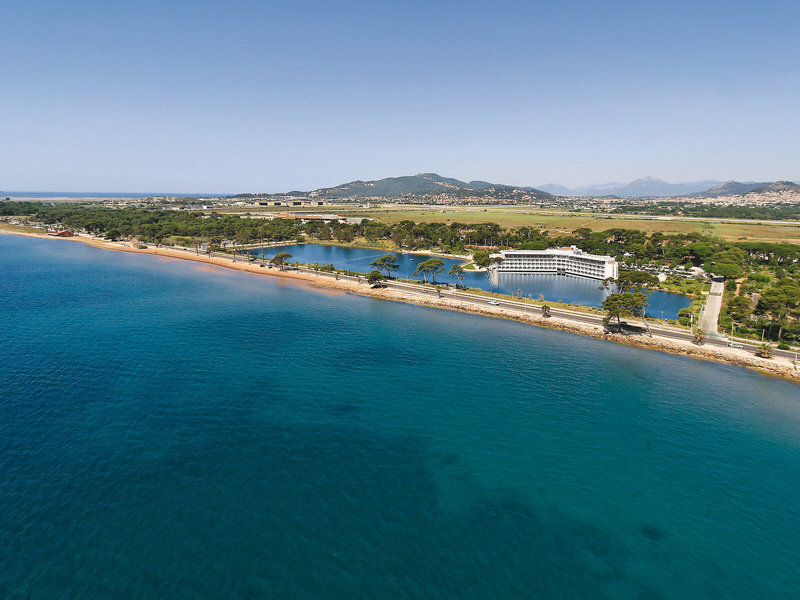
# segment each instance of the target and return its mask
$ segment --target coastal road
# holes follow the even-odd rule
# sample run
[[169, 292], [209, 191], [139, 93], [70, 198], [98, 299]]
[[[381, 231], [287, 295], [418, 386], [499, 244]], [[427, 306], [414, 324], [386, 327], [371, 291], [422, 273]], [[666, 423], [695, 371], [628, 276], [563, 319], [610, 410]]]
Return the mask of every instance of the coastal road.
[[[539, 305], [526, 305], [519, 301], [495, 298], [449, 289], [442, 289], [440, 297], [451, 298], [464, 302], [487, 307], [496, 306], [521, 314], [528, 314], [541, 315], [541, 309]], [[604, 327], [602, 315], [584, 313], [556, 307], [550, 304], [550, 316], [601, 328]], [[694, 343], [694, 336], [692, 332], [687, 330], [668, 326], [650, 324], [650, 331], [655, 336], [687, 342]], [[420, 290], [424, 286], [400, 282], [388, 281], [383, 283], [389, 287], [424, 296], [433, 297], [437, 295], [436, 289]], [[729, 340], [720, 334], [715, 337], [706, 338], [703, 345], [724, 348], [729, 347]], [[773, 355], [795, 360], [796, 356], [795, 352], [773, 349]], [[758, 349], [759, 343], [741, 343], [741, 349], [753, 353]]]
[[724, 292], [724, 279], [720, 278], [715, 278], [712, 283], [711, 289], [699, 324], [700, 328], [708, 335], [714, 336], [718, 336], [719, 334], [717, 325], [721, 308], [723, 292]]
[[[494, 298], [477, 294], [446, 288], [440, 290], [441, 297], [454, 299], [479, 306], [498, 307], [520, 314], [541, 314], [541, 306], [498, 297]], [[550, 304], [551, 316], [570, 321], [603, 328], [603, 315], [573, 311]], [[438, 297], [437, 290], [428, 286], [390, 280], [382, 282], [388, 287], [429, 298]], [[683, 329], [661, 325], [650, 325], [651, 333], [657, 336], [693, 343], [694, 338], [691, 332]], [[721, 347], [727, 347], [730, 343], [724, 336], [707, 337], [703, 345]], [[334, 278], [335, 274], [297, 266], [296, 271], [325, 277]], [[338, 278], [343, 280], [366, 284], [365, 276], [346, 275], [339, 273]], [[796, 359], [796, 352], [774, 349], [772, 354], [792, 360]], [[711, 293], [718, 292], [719, 296], [709, 296], [709, 298], [717, 298], [721, 306], [722, 282], [714, 282]], [[715, 315], [711, 318], [708, 305], [704, 317], [713, 320], [713, 332], [717, 332], [716, 323], [719, 313], [719, 305]], [[741, 342], [742, 349], [754, 353], [760, 344]], [[213, 253], [214, 256], [231, 260], [231, 254]], [[176, 250], [183, 250], [189, 252], [187, 248], [172, 247]]]

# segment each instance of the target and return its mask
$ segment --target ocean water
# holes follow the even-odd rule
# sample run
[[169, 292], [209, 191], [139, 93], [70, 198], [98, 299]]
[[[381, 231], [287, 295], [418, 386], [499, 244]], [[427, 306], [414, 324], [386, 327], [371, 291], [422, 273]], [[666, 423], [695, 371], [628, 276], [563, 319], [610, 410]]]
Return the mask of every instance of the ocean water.
[[185, 261], [105, 251], [64, 240], [37, 240], [0, 235], [0, 598], [350, 599], [355, 598], [546, 599], [797, 599], [800, 593], [800, 387], [738, 368], [636, 349], [510, 322], [351, 295]]
[[[518, 294], [536, 299], [540, 296], [549, 301], [600, 307], [604, 299], [610, 292], [600, 289], [600, 281], [581, 277], [551, 274], [499, 273], [494, 290], [504, 294]], [[370, 271], [369, 263], [388, 252], [385, 251], [320, 244], [301, 244], [275, 248], [263, 249], [265, 257], [270, 258], [279, 252], [289, 252], [292, 256], [289, 262], [331, 264], [338, 268], [364, 273]], [[648, 293], [649, 300], [647, 314], [659, 318], [676, 319], [679, 310], [691, 304], [691, 299], [684, 295], [658, 291]], [[399, 268], [395, 276], [422, 281], [422, 276], [413, 274], [418, 264], [431, 257], [425, 255], [393, 253], [397, 257]], [[489, 290], [490, 285], [485, 273], [466, 271], [463, 277], [465, 286]], [[443, 273], [436, 276], [437, 283], [457, 284], [459, 280], [447, 274], [452, 266], [464, 262], [456, 259], [442, 258], [445, 265]], [[262, 249], [253, 249], [250, 253], [260, 258]]]

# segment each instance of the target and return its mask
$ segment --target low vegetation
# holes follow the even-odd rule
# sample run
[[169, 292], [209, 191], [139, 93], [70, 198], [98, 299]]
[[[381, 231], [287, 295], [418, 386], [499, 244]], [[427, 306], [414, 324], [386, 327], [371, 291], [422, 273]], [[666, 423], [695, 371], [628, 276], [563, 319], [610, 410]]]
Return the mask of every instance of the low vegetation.
[[775, 206], [769, 205], [713, 205], [705, 203], [676, 202], [675, 201], [632, 205], [620, 205], [612, 212], [629, 214], [668, 215], [686, 216], [697, 218], [717, 218], [740, 219], [769, 220], [800, 220], [800, 204], [791, 204]]
[[[236, 252], [237, 248], [274, 242], [311, 241], [359, 244], [389, 249], [426, 250], [447, 254], [472, 255], [475, 267], [488, 268], [498, 259], [491, 254], [501, 248], [534, 249], [575, 246], [589, 253], [615, 256], [625, 271], [643, 273], [652, 279], [620, 294], [636, 294], [657, 287], [692, 295], [701, 303], [708, 273], [727, 279], [720, 324], [721, 331], [790, 345], [800, 342], [798, 306], [800, 302], [800, 245], [767, 241], [727, 240], [701, 233], [664, 233], [617, 227], [600, 230], [583, 226], [566, 233], [528, 225], [505, 227], [497, 223], [421, 222], [402, 220], [392, 223], [364, 219], [358, 223], [273, 218], [268, 219], [194, 211], [139, 208], [115, 208], [92, 205], [21, 202], [0, 202], [0, 215], [23, 224], [73, 229], [112, 239], [135, 240], [139, 244], [172, 242], [207, 252], [220, 249]], [[618, 317], [637, 315], [646, 305], [639, 296], [610, 299], [609, 306]], [[369, 266], [388, 277], [398, 270], [395, 257], [389, 253]], [[444, 270], [437, 258], [421, 263], [419, 274], [432, 281]], [[696, 321], [698, 313], [694, 306], [679, 317], [686, 326]], [[461, 271], [451, 272], [457, 278]]]

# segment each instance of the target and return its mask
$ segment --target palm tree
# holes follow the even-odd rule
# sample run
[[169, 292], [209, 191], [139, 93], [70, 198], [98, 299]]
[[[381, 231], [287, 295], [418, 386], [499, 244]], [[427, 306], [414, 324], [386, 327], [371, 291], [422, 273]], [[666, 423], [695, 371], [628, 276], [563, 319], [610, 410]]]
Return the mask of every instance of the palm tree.
[[695, 342], [698, 346], [702, 344], [705, 338], [705, 332], [702, 328], [696, 327], [693, 332]]
[[543, 304], [541, 308], [542, 310], [543, 317], [548, 318], [551, 316], [550, 313], [550, 309], [549, 305], [545, 304]]
[[761, 344], [756, 352], [757, 355], [764, 358], [772, 358], [773, 352], [773, 346], [768, 342]]

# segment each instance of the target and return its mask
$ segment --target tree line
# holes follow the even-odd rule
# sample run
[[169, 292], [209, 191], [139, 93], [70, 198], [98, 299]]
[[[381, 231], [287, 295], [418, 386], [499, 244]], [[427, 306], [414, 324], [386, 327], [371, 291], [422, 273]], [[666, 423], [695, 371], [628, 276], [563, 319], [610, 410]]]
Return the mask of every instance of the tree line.
[[569, 233], [553, 232], [530, 226], [505, 228], [495, 223], [472, 224], [401, 221], [391, 224], [365, 219], [358, 223], [325, 222], [320, 220], [264, 219], [246, 216], [178, 210], [159, 210], [144, 208], [118, 208], [69, 204], [50, 205], [32, 202], [0, 202], [0, 216], [26, 216], [48, 225], [57, 225], [108, 237], [135, 237], [145, 242], [162, 242], [170, 238], [201, 239], [212, 244], [231, 240], [240, 243], [286, 241], [309, 238], [321, 241], [351, 242], [357, 239], [372, 241], [392, 241], [396, 247], [412, 250], [435, 249], [444, 253], [461, 253], [477, 247], [531, 249], [540, 249], [573, 245], [589, 253], [614, 256], [623, 261], [627, 255], [640, 263], [649, 261], [693, 264], [725, 276], [734, 276], [748, 266], [763, 264], [782, 266], [791, 273], [795, 273], [800, 255], [800, 245], [768, 242], [723, 241], [715, 237], [698, 233], [667, 234], [622, 228], [611, 228], [601, 231], [579, 228]]
[[764, 206], [754, 205], [733, 206], [729, 205], [714, 205], [680, 202], [660, 202], [652, 204], [635, 205], [620, 205], [611, 212], [618, 213], [631, 214], [674, 215], [705, 218], [724, 218], [774, 220], [800, 220], [800, 203], [784, 205], [768, 205]]
[[[740, 323], [745, 328], [767, 330], [765, 337], [800, 340], [800, 326], [796, 320], [800, 300], [798, 262], [800, 258], [800, 246], [796, 244], [746, 240], [728, 241], [699, 233], [666, 234], [614, 227], [602, 231], [580, 228], [568, 233], [554, 232], [531, 226], [506, 228], [494, 223], [469, 224], [403, 221], [387, 223], [365, 219], [358, 223], [325, 222], [317, 220], [263, 219], [242, 215], [227, 215], [180, 210], [159, 210], [148, 208], [117, 208], [80, 204], [49, 204], [33, 202], [0, 202], [0, 216], [20, 216], [49, 225], [85, 231], [112, 239], [136, 238], [146, 243], [171, 241], [197, 247], [202, 244], [215, 247], [223, 243], [246, 244], [296, 240], [390, 242], [398, 248], [413, 250], [427, 249], [445, 253], [471, 253], [477, 267], [490, 267], [496, 259], [490, 255], [496, 248], [541, 249], [574, 245], [586, 252], [614, 256], [631, 270], [648, 264], [696, 266], [729, 280], [729, 286], [720, 324], [724, 329]], [[421, 263], [418, 273], [434, 281], [444, 268], [434, 260]], [[635, 308], [630, 297], [612, 299], [620, 304], [614, 311], [632, 315]], [[379, 273], [387, 270], [380, 266], [375, 268]]]

